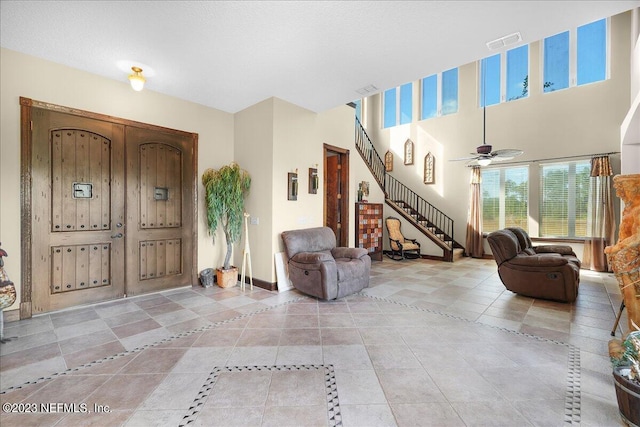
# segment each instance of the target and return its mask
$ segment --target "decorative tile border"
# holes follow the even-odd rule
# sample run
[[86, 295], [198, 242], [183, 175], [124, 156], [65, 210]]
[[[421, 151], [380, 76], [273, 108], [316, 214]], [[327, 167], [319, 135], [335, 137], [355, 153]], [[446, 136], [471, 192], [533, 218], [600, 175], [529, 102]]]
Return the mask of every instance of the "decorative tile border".
[[569, 347], [570, 350], [568, 359], [567, 389], [565, 395], [565, 412], [564, 425], [574, 425], [579, 426], [581, 421], [581, 411], [580, 370], [580, 350], [571, 344]]
[[[420, 307], [406, 303], [358, 292], [355, 296], [362, 296], [377, 301], [389, 303], [419, 311], [435, 314], [468, 323], [481, 325], [506, 332], [514, 335], [567, 347], [569, 351], [568, 359], [567, 388], [565, 392], [565, 408], [564, 425], [580, 425], [581, 415], [580, 364], [580, 349], [571, 344], [549, 339], [526, 333], [515, 331], [505, 328], [473, 321], [460, 316]], [[18, 385], [0, 391], [0, 396], [28, 385], [39, 383], [76, 372], [115, 359], [139, 352], [145, 349], [167, 343], [176, 339], [190, 336], [196, 333], [216, 328], [226, 324], [296, 302], [311, 298], [303, 296], [276, 305], [241, 315], [169, 337], [137, 348], [98, 360], [70, 369]], [[332, 394], [327, 390], [327, 399], [335, 395], [333, 406], [328, 402], [329, 422], [335, 419], [336, 424], [329, 424], [341, 427], [342, 423], [337, 396], [337, 389], [335, 385], [335, 378], [332, 377], [333, 389]], [[292, 365], [295, 366], [316, 366], [314, 365]], [[268, 370], [274, 367], [261, 367]], [[217, 373], [214, 378], [210, 377], [215, 383]], [[347, 303], [350, 297], [346, 297]], [[231, 368], [218, 368], [222, 369], [233, 369]]]
[[148, 344], [123, 352], [97, 360], [60, 372], [54, 373], [49, 376], [37, 378], [36, 380], [26, 382], [20, 385], [9, 387], [0, 391], [0, 395], [16, 390], [28, 385], [36, 384], [69, 374], [132, 354], [137, 353], [148, 348], [159, 346], [180, 338], [188, 337], [196, 333], [203, 332], [242, 319], [299, 301], [309, 299], [305, 295], [273, 306], [264, 308], [253, 312], [244, 314], [195, 329], [177, 334], [152, 343]]
[[335, 427], [342, 426], [342, 418], [339, 405], [338, 394], [333, 365], [283, 365], [261, 366], [255, 365], [249, 366], [217, 367], [212, 371], [199, 392], [188, 412], [180, 422], [179, 427], [184, 427], [193, 423], [197, 418], [217, 380], [220, 374], [224, 372], [251, 372], [266, 371], [270, 372], [279, 371], [301, 371], [322, 370], [324, 374], [327, 399], [327, 410], [329, 427]]
[[569, 343], [549, 339], [526, 333], [511, 330], [507, 328], [486, 324], [480, 322], [472, 321], [463, 317], [441, 312], [434, 310], [420, 307], [407, 303], [395, 301], [391, 299], [374, 296], [360, 292], [355, 295], [360, 295], [375, 300], [394, 304], [419, 311], [440, 315], [468, 323], [481, 325], [506, 332], [511, 334], [567, 347], [569, 351], [568, 358], [567, 387], [565, 393], [565, 408], [564, 425], [580, 425], [581, 417], [580, 364], [580, 349]]

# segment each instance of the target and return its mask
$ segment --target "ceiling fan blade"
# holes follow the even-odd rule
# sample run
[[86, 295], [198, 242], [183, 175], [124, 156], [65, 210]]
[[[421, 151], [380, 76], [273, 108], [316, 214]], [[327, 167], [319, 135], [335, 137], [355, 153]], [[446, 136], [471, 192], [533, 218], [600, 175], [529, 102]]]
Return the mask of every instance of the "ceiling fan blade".
[[522, 150], [512, 149], [500, 149], [502, 150], [497, 150], [491, 153], [492, 159], [498, 161], [510, 160], [514, 158], [523, 154], [524, 153]]
[[470, 160], [474, 160], [478, 158], [480, 156], [475, 155], [474, 156], [464, 157], [452, 159], [449, 159], [449, 161], [459, 161]]

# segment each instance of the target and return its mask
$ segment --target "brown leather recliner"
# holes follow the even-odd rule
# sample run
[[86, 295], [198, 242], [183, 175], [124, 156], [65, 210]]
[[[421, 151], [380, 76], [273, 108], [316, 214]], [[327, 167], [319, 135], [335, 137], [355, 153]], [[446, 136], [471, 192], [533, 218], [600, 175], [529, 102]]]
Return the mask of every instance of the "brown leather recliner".
[[533, 246], [532, 241], [527, 233], [524, 229], [517, 227], [504, 228], [514, 233], [518, 239], [521, 249], [531, 255], [543, 253], [558, 253], [580, 267], [581, 267], [581, 262], [573, 250], [570, 245], [547, 245]]
[[304, 293], [326, 300], [331, 300], [343, 297], [361, 290], [369, 285], [371, 263], [371, 259], [366, 249], [360, 248], [336, 247], [336, 238], [332, 229], [326, 226], [314, 228], [286, 231], [281, 234], [288, 259], [288, 267], [289, 277], [294, 287]]
[[530, 297], [565, 302], [573, 302], [577, 298], [580, 277], [579, 265], [572, 261], [569, 256], [564, 256], [557, 253], [532, 253], [523, 250], [515, 233], [509, 230], [499, 230], [489, 234], [487, 238], [497, 264], [500, 278], [507, 289], [513, 292]]

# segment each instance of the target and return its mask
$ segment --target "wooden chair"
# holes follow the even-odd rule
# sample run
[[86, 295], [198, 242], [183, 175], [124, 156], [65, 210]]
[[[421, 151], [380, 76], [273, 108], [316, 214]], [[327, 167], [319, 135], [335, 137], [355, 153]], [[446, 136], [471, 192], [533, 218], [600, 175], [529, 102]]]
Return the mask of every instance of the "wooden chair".
[[404, 259], [415, 259], [420, 257], [420, 243], [415, 239], [408, 239], [404, 237], [401, 231], [401, 223], [399, 219], [395, 217], [387, 217], [386, 221], [386, 225], [389, 237], [391, 250], [387, 252], [387, 256], [392, 259], [398, 261]]

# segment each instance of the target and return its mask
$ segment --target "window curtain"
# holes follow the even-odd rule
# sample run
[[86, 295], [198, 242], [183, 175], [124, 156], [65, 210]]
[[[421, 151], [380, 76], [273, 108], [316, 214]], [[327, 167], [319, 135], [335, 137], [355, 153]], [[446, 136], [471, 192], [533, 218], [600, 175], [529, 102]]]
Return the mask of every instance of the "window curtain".
[[472, 166], [471, 175], [469, 199], [469, 208], [467, 224], [466, 241], [465, 249], [466, 255], [476, 258], [482, 258], [484, 254], [483, 245], [482, 219], [481, 196], [480, 192], [481, 176], [480, 166]]
[[586, 239], [584, 247], [583, 266], [591, 270], [602, 272], [611, 270], [608, 265], [604, 251], [605, 247], [615, 243], [615, 224], [613, 208], [612, 185], [612, 171], [609, 156], [599, 156], [591, 159], [590, 184], [587, 217]]

